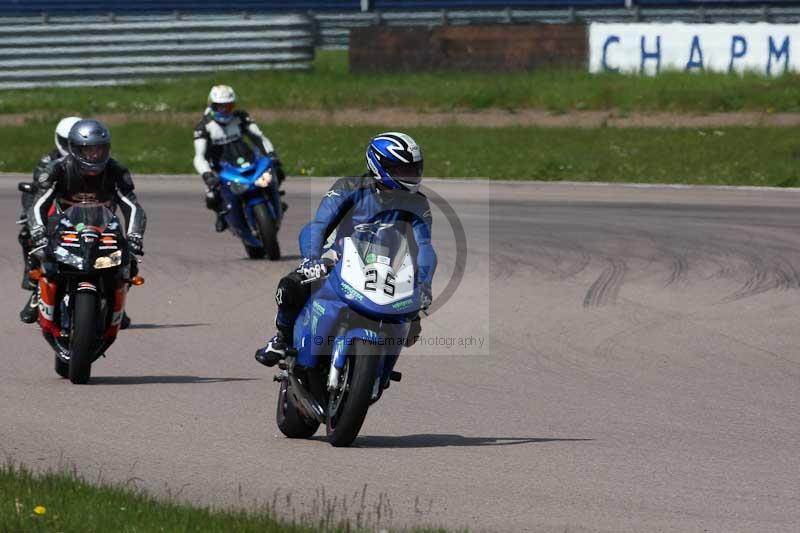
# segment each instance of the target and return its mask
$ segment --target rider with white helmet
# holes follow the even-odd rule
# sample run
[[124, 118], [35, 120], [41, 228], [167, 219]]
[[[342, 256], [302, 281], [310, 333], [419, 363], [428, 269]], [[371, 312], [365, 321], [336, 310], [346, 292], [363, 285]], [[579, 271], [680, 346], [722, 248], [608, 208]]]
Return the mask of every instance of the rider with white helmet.
[[[112, 209], [120, 208], [126, 223], [126, 240], [130, 252], [136, 255], [143, 255], [143, 237], [146, 226], [146, 215], [135, 194], [133, 180], [128, 169], [111, 157], [111, 133], [105, 125], [97, 120], [83, 119], [75, 123], [67, 136], [68, 154], [47, 164], [37, 176], [37, 191], [27, 215], [27, 221], [32, 249], [45, 249], [49, 240], [48, 232], [49, 214], [51, 209], [84, 202], [95, 202], [107, 205]], [[131, 267], [133, 273], [137, 262], [132, 262]], [[123, 316], [123, 328], [126, 320]]]
[[27, 212], [33, 204], [33, 199], [37, 191], [37, 184], [40, 173], [53, 161], [62, 158], [68, 154], [68, 146], [67, 139], [70, 130], [74, 124], [81, 120], [80, 117], [70, 116], [62, 119], [58, 122], [54, 134], [54, 140], [55, 148], [40, 158], [33, 172], [33, 181], [27, 185], [22, 193], [21, 201], [23, 209], [18, 222], [22, 226], [18, 237], [22, 250], [24, 270], [22, 281], [22, 288], [32, 292], [20, 314], [21, 320], [26, 323], [34, 323], [38, 316], [35, 294], [36, 286], [35, 282], [29, 278], [30, 264], [28, 255], [31, 250], [30, 233], [27, 224]]
[[284, 179], [285, 175], [272, 143], [263, 133], [247, 112], [235, 109], [236, 95], [232, 87], [225, 85], [217, 85], [212, 87], [208, 97], [208, 105], [202, 118], [195, 128], [194, 133], [195, 156], [193, 161], [195, 168], [207, 186], [206, 203], [207, 207], [216, 212], [217, 218], [215, 226], [217, 232], [225, 231], [227, 224], [223, 215], [223, 207], [219, 189], [219, 179], [218, 172], [225, 145], [238, 141], [244, 137], [248, 138], [262, 153], [272, 158], [276, 176], [281, 183]]

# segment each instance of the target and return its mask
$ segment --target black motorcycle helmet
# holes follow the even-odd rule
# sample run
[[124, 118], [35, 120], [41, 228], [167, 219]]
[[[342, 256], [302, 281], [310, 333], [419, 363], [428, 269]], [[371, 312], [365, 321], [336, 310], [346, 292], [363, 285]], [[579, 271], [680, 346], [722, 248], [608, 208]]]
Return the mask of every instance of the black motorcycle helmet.
[[110, 159], [111, 139], [111, 134], [107, 127], [99, 121], [92, 119], [79, 120], [71, 129], [68, 138], [69, 152], [77, 162], [83, 175], [96, 175], [101, 173]]

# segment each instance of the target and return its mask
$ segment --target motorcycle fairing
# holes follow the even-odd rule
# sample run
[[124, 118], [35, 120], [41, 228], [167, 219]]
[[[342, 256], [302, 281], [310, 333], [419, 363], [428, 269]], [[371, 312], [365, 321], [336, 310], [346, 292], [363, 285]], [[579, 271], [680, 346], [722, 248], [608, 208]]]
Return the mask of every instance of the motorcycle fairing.
[[221, 192], [226, 210], [226, 220], [233, 233], [253, 247], [263, 247], [256, 228], [256, 222], [252, 211], [256, 205], [265, 204], [273, 220], [280, 221], [282, 212], [278, 187], [277, 178], [271, 174], [270, 182], [265, 188], [256, 184], [264, 174], [272, 170], [272, 161], [269, 157], [261, 155], [258, 150], [254, 150], [246, 152], [247, 157], [239, 158], [243, 161], [237, 165], [223, 159], [220, 163]]
[[347, 348], [356, 342], [362, 342], [373, 348], [375, 354], [385, 358], [383, 365], [379, 365], [379, 371], [387, 380], [397, 360], [410, 327], [410, 322], [406, 321], [396, 322], [376, 321], [352, 312], [347, 304], [340, 299], [337, 293], [331, 286], [330, 277], [315, 294], [311, 296], [298, 317], [294, 329], [294, 345], [297, 350], [297, 364], [309, 368], [317, 366], [321, 360], [331, 360], [340, 371], [344, 365]]

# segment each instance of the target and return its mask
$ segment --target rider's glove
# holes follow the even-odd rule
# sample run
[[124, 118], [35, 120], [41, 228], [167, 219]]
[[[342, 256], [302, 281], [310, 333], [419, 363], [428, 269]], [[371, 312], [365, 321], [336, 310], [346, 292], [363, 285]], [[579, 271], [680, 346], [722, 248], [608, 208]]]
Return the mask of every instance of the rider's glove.
[[430, 286], [424, 284], [420, 286], [420, 309], [425, 311], [431, 307], [432, 303], [432, 290]]
[[304, 258], [297, 271], [303, 275], [307, 279], [319, 279], [325, 276], [328, 272], [328, 266], [323, 259], [312, 259]]
[[46, 233], [45, 226], [35, 226], [30, 231], [31, 244], [34, 249], [40, 249], [46, 247], [48, 243], [48, 239]]
[[128, 244], [130, 252], [136, 255], [144, 256], [143, 247], [143, 238], [141, 234], [132, 233], [127, 236]]
[[202, 174], [202, 178], [206, 184], [209, 189], [214, 189], [218, 187], [220, 183], [219, 175], [216, 172], [210, 171]]

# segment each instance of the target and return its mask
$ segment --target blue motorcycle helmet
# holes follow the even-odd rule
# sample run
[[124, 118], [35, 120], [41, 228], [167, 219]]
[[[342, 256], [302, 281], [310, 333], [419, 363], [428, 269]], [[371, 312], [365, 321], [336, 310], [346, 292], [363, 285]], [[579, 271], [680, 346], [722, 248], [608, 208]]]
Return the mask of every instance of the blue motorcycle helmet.
[[375, 179], [391, 189], [417, 192], [421, 185], [423, 170], [423, 159], [421, 150], [417, 143], [408, 135], [400, 132], [386, 132], [375, 136], [370, 142], [367, 148], [366, 157], [369, 170]]

